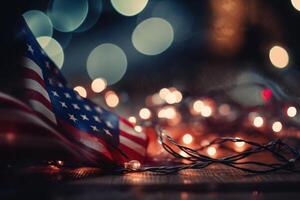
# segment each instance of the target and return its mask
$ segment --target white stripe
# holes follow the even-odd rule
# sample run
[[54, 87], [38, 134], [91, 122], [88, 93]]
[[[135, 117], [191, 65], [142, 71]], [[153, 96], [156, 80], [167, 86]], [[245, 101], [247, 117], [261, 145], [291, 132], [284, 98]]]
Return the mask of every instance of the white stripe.
[[23, 61], [24, 67], [25, 67], [34, 71], [39, 75], [42, 80], [43, 78], [43, 74], [41, 69], [34, 61], [29, 58], [25, 57], [23, 57]]
[[46, 98], [49, 102], [49, 103], [51, 102], [49, 96], [47, 92], [42, 85], [38, 82], [32, 79], [24, 79], [25, 85], [25, 86], [27, 89], [31, 89], [39, 93]]
[[141, 139], [146, 140], [146, 135], [143, 133], [136, 132], [133, 128], [129, 126], [125, 123], [120, 120], [119, 125], [119, 129], [123, 131], [124, 132], [125, 132], [130, 135], [137, 137]]
[[145, 154], [145, 148], [142, 146], [134, 142], [123, 136], [120, 136], [120, 143], [129, 148], [142, 155], [143, 157]]
[[40, 113], [46, 117], [51, 121], [56, 124], [57, 124], [56, 119], [56, 118], [53, 112], [48, 109], [48, 108], [38, 101], [34, 100], [29, 100], [29, 104], [31, 105], [32, 109]]

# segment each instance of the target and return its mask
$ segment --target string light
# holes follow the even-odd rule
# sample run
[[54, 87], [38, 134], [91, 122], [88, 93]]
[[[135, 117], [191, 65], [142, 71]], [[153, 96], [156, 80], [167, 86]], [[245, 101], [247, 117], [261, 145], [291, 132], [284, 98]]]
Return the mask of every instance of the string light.
[[289, 106], [291, 107], [288, 107], [287, 111], [287, 115], [290, 117], [295, 117], [297, 113], [297, 109], [293, 106]]
[[279, 46], [275, 46], [270, 49], [269, 56], [271, 63], [277, 68], [284, 68], [288, 65], [289, 61], [289, 56], [287, 52], [283, 47]]
[[210, 156], [215, 156], [217, 152], [216, 148], [214, 147], [208, 147], [207, 150], [207, 154]]
[[193, 141], [193, 136], [191, 134], [187, 133], [182, 137], [183, 143], [187, 144], [191, 144]]
[[132, 123], [133, 124], [135, 124], [137, 122], [136, 117], [132, 116], [131, 115], [128, 119], [128, 121]]
[[201, 115], [204, 117], [210, 117], [212, 114], [212, 110], [210, 106], [205, 105], [202, 109], [201, 111]]
[[170, 92], [168, 88], [162, 88], [159, 92], [159, 97], [160, 95], [161, 99], [165, 99], [166, 97]]
[[[235, 146], [239, 148], [243, 147], [245, 144], [245, 142], [241, 141], [237, 141], [236, 143], [235, 141]], [[240, 140], [241, 139], [237, 137], [236, 139]]]
[[158, 114], [158, 118], [161, 118], [172, 119], [176, 117], [176, 112], [175, 108], [171, 106], [166, 106], [168, 107], [165, 107], [160, 110], [159, 110]]
[[106, 104], [110, 107], [116, 107], [119, 103], [119, 98], [116, 93], [112, 91], [107, 91], [109, 92], [105, 93], [105, 98]]
[[87, 93], [84, 87], [80, 86], [76, 86], [75, 88], [74, 86], [74, 91], [75, 91], [82, 97], [86, 98], [87, 97]]
[[204, 106], [204, 105], [203, 101], [199, 100], [195, 101], [193, 104], [193, 108], [195, 112], [200, 113]]
[[258, 116], [256, 117], [255, 117], [253, 121], [253, 125], [258, 128], [263, 126], [264, 121], [262, 117]]
[[140, 132], [142, 132], [143, 128], [142, 130], [142, 127], [137, 125], [137, 126], [134, 127], [135, 131]]
[[275, 132], [280, 132], [282, 129], [282, 123], [278, 121], [277, 121], [273, 123], [272, 126], [272, 130]]
[[141, 163], [137, 160], [132, 160], [128, 162], [125, 162], [124, 164], [124, 168], [128, 170], [136, 171], [137, 170], [141, 167]]
[[139, 113], [139, 115], [142, 119], [146, 119], [145, 120], [150, 118], [151, 116], [151, 111], [147, 108], [142, 108]]

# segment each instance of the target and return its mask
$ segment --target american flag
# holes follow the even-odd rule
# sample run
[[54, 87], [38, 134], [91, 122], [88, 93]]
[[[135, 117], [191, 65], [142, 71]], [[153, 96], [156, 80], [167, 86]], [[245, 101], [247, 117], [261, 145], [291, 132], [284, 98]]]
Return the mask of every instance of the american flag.
[[18, 106], [20, 112], [29, 113], [35, 117], [35, 122], [42, 126], [46, 126], [58, 135], [60, 140], [66, 145], [76, 150], [85, 161], [95, 164], [102, 162], [111, 163], [120, 165], [129, 160], [135, 160], [144, 161], [146, 154], [147, 138], [145, 134], [141, 132], [136, 132], [133, 125], [125, 119], [112, 112], [101, 107], [86, 98], [82, 97], [69, 87], [67, 82], [64, 77], [54, 63], [40, 46], [23, 19], [21, 30], [18, 37], [24, 40], [27, 49], [20, 66], [24, 69], [24, 78], [20, 87], [24, 87], [25, 99], [22, 99], [23, 103], [6, 95], [2, 94], [0, 96], [1, 101], [14, 101], [14, 104]]

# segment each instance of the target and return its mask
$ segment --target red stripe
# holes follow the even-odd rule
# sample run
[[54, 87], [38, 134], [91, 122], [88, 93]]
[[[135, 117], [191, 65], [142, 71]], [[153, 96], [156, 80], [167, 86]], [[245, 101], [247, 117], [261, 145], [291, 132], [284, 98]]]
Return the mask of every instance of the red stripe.
[[134, 142], [143, 146], [144, 147], [146, 147], [148, 142], [146, 141], [148, 140], [144, 140], [138, 137], [136, 137], [127, 133], [124, 131], [120, 130], [120, 135], [121, 135], [129, 139]]
[[122, 144], [119, 144], [120, 149], [125, 152], [128, 157], [129, 157], [127, 161], [133, 160], [137, 160], [141, 162], [145, 160], [145, 156], [143, 156], [135, 151]]
[[121, 121], [130, 127], [134, 129], [134, 125], [126, 119], [120, 116], [118, 116], [120, 121]]
[[32, 99], [37, 101], [41, 103], [45, 106], [51, 111], [52, 111], [52, 107], [51, 102], [50, 102], [42, 95], [40, 93], [30, 89], [25, 89], [25, 95], [28, 99]]
[[36, 81], [41, 84], [41, 87], [42, 85], [44, 89], [46, 89], [44, 80], [34, 71], [28, 68], [25, 68], [24, 66], [24, 78], [32, 79]]

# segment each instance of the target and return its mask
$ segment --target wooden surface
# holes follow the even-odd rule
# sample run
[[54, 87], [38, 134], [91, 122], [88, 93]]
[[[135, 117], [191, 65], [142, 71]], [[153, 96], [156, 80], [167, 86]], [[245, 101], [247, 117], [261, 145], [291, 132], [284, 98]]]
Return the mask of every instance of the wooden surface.
[[[229, 168], [221, 166], [212, 166], [206, 169], [196, 170], [187, 170], [178, 174], [166, 175], [160, 175], [147, 172], [145, 173], [132, 173], [124, 175], [98, 175], [94, 177], [76, 179], [65, 181], [40, 182], [38, 183], [27, 178], [21, 181], [27, 184], [20, 184], [17, 186], [11, 185], [8, 187], [1, 187], [0, 199], [33, 199], [31, 198], [61, 200], [66, 199], [70, 200], [85, 199], [89, 200], [96, 199], [171, 199], [235, 199], [281, 199], [285, 198], [292, 199], [300, 199], [300, 174], [295, 173], [279, 172], [260, 175], [256, 174], [249, 174]], [[82, 170], [73, 177], [82, 177]]]

